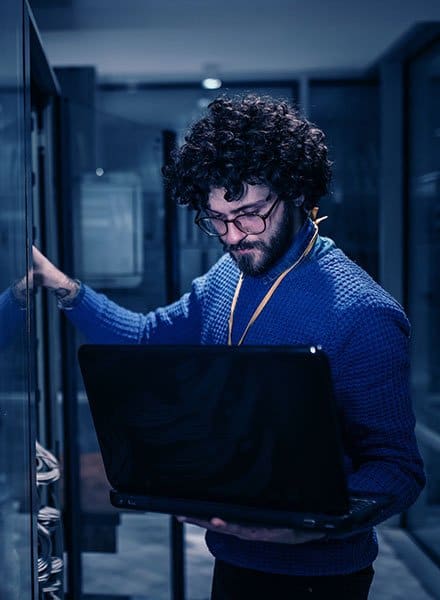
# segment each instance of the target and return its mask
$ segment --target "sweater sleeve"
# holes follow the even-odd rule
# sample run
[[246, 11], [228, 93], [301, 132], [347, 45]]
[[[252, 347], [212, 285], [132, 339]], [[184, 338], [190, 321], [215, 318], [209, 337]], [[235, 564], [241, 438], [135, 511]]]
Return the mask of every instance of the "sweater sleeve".
[[399, 307], [367, 306], [361, 310], [355, 326], [337, 360], [335, 393], [342, 412], [342, 422], [345, 450], [352, 462], [353, 471], [347, 479], [350, 495], [366, 495], [379, 498], [387, 496], [390, 500], [371, 526], [407, 509], [417, 498], [425, 483], [423, 464], [418, 449], [414, 431], [415, 421], [410, 399], [409, 386], [409, 323]]
[[199, 344], [201, 335], [202, 303], [205, 278], [201, 277], [194, 281], [190, 292], [182, 296], [178, 301], [145, 314], [133, 312], [118, 305], [109, 299], [103, 294], [99, 294], [89, 287], [83, 284], [77, 298], [72, 306], [64, 311], [71, 322], [82, 332], [89, 343], [104, 344]]

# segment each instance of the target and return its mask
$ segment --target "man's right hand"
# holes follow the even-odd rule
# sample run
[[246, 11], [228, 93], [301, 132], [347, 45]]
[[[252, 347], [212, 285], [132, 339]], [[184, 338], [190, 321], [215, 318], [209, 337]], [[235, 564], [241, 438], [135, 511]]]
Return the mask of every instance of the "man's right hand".
[[64, 298], [71, 295], [75, 295], [78, 290], [78, 283], [70, 278], [62, 272], [54, 265], [34, 246], [32, 247], [33, 255], [33, 276], [34, 286], [43, 286], [56, 293], [56, 295]]

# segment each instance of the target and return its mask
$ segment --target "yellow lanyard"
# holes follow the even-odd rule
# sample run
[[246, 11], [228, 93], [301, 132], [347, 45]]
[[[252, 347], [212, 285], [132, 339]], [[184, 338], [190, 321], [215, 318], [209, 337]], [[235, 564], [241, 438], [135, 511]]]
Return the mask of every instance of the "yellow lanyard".
[[[249, 330], [262, 312], [280, 284], [283, 280], [311, 251], [318, 235], [318, 227], [316, 223], [314, 223], [315, 231], [309, 243], [304, 251], [294, 264], [289, 267], [280, 274], [266, 294], [252, 315], [242, 335], [237, 344], [239, 346], [242, 344]], [[243, 273], [241, 273], [239, 279], [232, 302], [228, 325], [228, 346], [232, 346], [232, 335], [234, 316], [235, 311], [243, 280]]]

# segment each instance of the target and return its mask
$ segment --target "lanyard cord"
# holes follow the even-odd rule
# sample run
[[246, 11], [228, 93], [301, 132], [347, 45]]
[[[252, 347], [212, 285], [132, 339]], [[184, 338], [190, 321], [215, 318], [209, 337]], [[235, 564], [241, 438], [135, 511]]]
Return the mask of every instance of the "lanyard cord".
[[[311, 251], [318, 235], [318, 227], [315, 222], [315, 231], [309, 243], [304, 251], [294, 264], [289, 267], [280, 274], [270, 288], [252, 315], [242, 335], [237, 344], [237, 346], [243, 345], [242, 344], [249, 330], [260, 315], [282, 281]], [[232, 302], [228, 325], [228, 346], [232, 346], [232, 335], [234, 316], [235, 311], [243, 280], [243, 273], [240, 273], [239, 279]]]

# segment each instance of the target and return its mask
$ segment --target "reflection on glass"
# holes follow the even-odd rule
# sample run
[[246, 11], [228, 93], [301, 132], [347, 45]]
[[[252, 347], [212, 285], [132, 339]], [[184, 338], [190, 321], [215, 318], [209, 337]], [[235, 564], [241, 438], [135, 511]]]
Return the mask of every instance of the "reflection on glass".
[[27, 291], [27, 280], [25, 276], [22, 279], [17, 281], [0, 293], [0, 352], [6, 351], [7, 347], [13, 343], [13, 338], [21, 332], [17, 330], [25, 325], [26, 307], [27, 301], [26, 297]]
[[431, 553], [440, 561], [440, 357], [440, 279], [439, 275], [440, 253], [440, 115], [438, 109], [440, 102], [440, 43], [411, 63], [410, 74], [410, 176], [409, 191], [410, 195], [409, 244], [409, 315], [413, 325], [412, 346], [412, 395], [419, 420], [418, 435], [420, 446], [425, 460], [428, 483], [421, 498], [409, 514], [409, 526], [421, 542], [426, 545]]
[[[92, 287], [103, 288], [136, 288], [141, 284], [143, 273], [143, 235], [142, 220], [143, 216], [142, 185], [139, 176], [134, 173], [104, 173], [100, 175], [88, 174], [82, 175], [80, 187], [80, 226], [83, 263], [80, 268], [83, 277]], [[119, 252], [113, 252], [116, 247]]]
[[26, 296], [26, 283], [15, 288], [18, 297], [13, 296], [11, 286], [26, 275], [26, 220], [24, 182], [25, 164], [23, 141], [24, 118], [22, 36], [22, 3], [11, 0], [3, 0], [0, 4], [0, 40], [1, 56], [0, 79], [0, 330], [0, 599], [5, 600], [19, 600], [30, 597], [32, 588], [32, 546], [30, 504], [30, 469], [29, 406], [27, 380], [26, 306], [22, 301]]
[[[162, 163], [162, 130], [153, 122], [147, 125], [132, 118], [124, 118], [71, 101], [68, 106], [72, 124], [74, 152], [69, 166], [72, 174], [74, 255], [75, 273], [70, 273], [126, 308], [143, 313], [166, 303], [165, 280]], [[162, 515], [147, 515], [122, 512], [112, 507], [109, 500], [109, 490], [87, 400], [78, 371], [78, 426], [80, 457], [81, 542], [83, 581], [81, 593], [94, 595], [150, 597], [158, 600], [170, 597], [169, 517]], [[124, 565], [115, 571], [113, 564]], [[84, 341], [78, 334], [78, 346]]]

